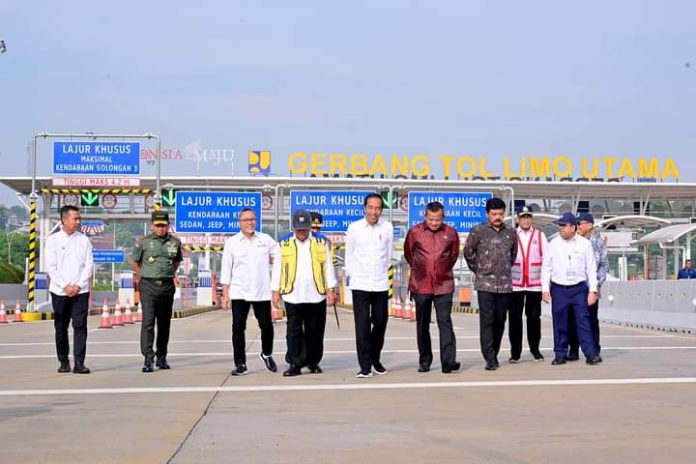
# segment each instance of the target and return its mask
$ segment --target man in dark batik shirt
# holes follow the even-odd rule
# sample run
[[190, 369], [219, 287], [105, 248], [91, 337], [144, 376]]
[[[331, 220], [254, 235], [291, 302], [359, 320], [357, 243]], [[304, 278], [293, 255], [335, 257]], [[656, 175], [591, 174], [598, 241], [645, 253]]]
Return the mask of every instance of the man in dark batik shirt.
[[506, 314], [511, 300], [512, 286], [511, 269], [516, 257], [518, 247], [515, 229], [503, 223], [506, 205], [504, 201], [498, 198], [490, 198], [486, 204], [487, 221], [474, 227], [470, 232], [464, 246], [464, 256], [470, 269], [475, 275], [475, 287], [478, 296], [480, 327], [480, 341], [482, 354], [486, 362], [485, 370], [495, 370], [500, 366], [497, 357], [505, 327]]

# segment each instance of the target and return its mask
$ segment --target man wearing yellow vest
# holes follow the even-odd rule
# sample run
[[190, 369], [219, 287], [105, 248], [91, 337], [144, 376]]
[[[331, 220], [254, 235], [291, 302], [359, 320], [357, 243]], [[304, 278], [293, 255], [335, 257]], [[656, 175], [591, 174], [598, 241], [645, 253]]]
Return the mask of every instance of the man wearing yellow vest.
[[544, 256], [548, 248], [548, 242], [544, 233], [533, 226], [533, 212], [528, 206], [524, 206], [517, 214], [518, 226], [517, 234], [518, 246], [517, 256], [512, 268], [513, 293], [509, 311], [509, 339], [511, 346], [511, 352], [510, 363], [516, 363], [520, 361], [522, 350], [523, 328], [522, 314], [524, 309], [526, 315], [527, 339], [530, 351], [536, 362], [544, 361], [539, 348], [541, 335], [541, 271]]
[[287, 377], [300, 375], [302, 367], [307, 366], [311, 373], [323, 373], [319, 364], [323, 356], [323, 343], [326, 321], [327, 305], [332, 306], [335, 300], [335, 288], [337, 284], [334, 268], [330, 258], [330, 245], [325, 236], [315, 232], [311, 232], [312, 220], [310, 213], [304, 210], [297, 210], [293, 215], [292, 222], [293, 232], [279, 238], [280, 260], [273, 263], [272, 281], [273, 301], [274, 306], [279, 308], [283, 299], [287, 316], [286, 339], [287, 343], [286, 362], [290, 365], [283, 375]]

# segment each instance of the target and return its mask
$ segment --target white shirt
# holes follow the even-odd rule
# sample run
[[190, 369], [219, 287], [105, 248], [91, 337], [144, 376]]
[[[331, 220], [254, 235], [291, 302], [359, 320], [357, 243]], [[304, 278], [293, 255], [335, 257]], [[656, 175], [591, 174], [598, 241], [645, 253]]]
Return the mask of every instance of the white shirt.
[[270, 281], [271, 263], [280, 260], [279, 251], [277, 244], [274, 239], [264, 233], [255, 232], [251, 238], [247, 238], [242, 232], [226, 239], [222, 255], [220, 282], [224, 285], [229, 285], [229, 298], [236, 300], [259, 301], [270, 301], [271, 297]]
[[380, 218], [375, 225], [370, 225], [364, 218], [351, 224], [348, 228], [346, 235], [345, 272], [350, 279], [349, 287], [354, 290], [373, 291], [373, 292], [389, 290], [388, 269], [392, 255], [393, 245], [393, 228], [391, 223]]
[[68, 285], [78, 285], [80, 289], [80, 294], [89, 292], [89, 281], [92, 277], [93, 267], [92, 245], [88, 237], [81, 232], [77, 231], [68, 235], [63, 229], [47, 237], [44, 249], [47, 272], [50, 278], [49, 291], [57, 295], [65, 296], [64, 287]]
[[[533, 234], [537, 233], [537, 229], [533, 227], [526, 231], [519, 226], [517, 231], [520, 242], [518, 248], [518, 253], [527, 253], [528, 247]], [[541, 252], [542, 260], [546, 256], [548, 249], [548, 241], [546, 235], [539, 230], [541, 242]], [[518, 287], [513, 285], [513, 291], [541, 291], [541, 286]]]
[[[295, 242], [297, 246], [297, 268], [293, 291], [282, 296], [283, 300], [292, 304], [311, 303], [318, 303], [325, 300], [326, 296], [318, 293], [314, 280], [312, 268], [312, 262], [309, 238], [302, 242], [295, 237]], [[331, 259], [330, 246], [327, 240], [326, 247], [326, 254], [327, 260], [325, 264], [326, 288], [328, 289], [337, 287], [337, 281], [333, 264]], [[278, 291], [280, 287], [281, 261], [279, 260], [273, 264], [272, 282], [271, 285], [272, 290]]]
[[588, 283], [589, 291], [597, 292], [597, 284], [596, 265], [593, 250], [590, 241], [576, 234], [571, 240], [565, 240], [560, 234], [552, 240], [544, 257], [542, 268], [542, 292], [549, 292], [550, 281], [560, 285], [573, 285], [584, 281]]

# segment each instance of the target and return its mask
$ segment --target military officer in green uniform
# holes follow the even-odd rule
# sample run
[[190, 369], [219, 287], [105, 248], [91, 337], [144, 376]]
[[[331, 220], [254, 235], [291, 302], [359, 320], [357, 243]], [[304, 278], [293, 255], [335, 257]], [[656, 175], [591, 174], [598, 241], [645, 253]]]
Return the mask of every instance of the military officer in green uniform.
[[[166, 359], [172, 313], [173, 299], [177, 283], [175, 274], [182, 259], [181, 241], [169, 233], [169, 212], [159, 210], [152, 213], [151, 220], [151, 233], [144, 237], [135, 247], [133, 253], [133, 269], [135, 273], [135, 281], [139, 288], [143, 314], [140, 339], [141, 351], [144, 357], [142, 372], [148, 373], [154, 370], [153, 365], [156, 357], [156, 366], [161, 369], [171, 369]], [[155, 328], [157, 322], [157, 332], [156, 351], [153, 351]]]

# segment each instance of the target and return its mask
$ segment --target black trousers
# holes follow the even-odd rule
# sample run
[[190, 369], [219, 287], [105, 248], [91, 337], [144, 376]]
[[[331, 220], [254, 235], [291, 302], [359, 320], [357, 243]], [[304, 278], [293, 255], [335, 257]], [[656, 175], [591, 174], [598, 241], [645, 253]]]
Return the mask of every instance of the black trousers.
[[246, 347], [245, 332], [249, 310], [253, 306], [254, 315], [257, 320], [261, 332], [262, 352], [266, 357], [272, 355], [273, 349], [274, 331], [271, 314], [271, 304], [270, 300], [262, 301], [251, 301], [234, 299], [231, 300], [232, 316], [232, 340], [235, 366], [239, 366], [246, 363]]
[[286, 335], [287, 349], [285, 360], [288, 364], [299, 366], [309, 366], [318, 365], [323, 357], [325, 328], [326, 324], [327, 308], [326, 300], [316, 303], [306, 303], [296, 304], [284, 302], [287, 315], [287, 331]]
[[542, 295], [541, 291], [528, 291], [516, 291], [512, 293], [511, 301], [509, 311], [509, 339], [511, 346], [511, 357], [517, 359], [521, 357], [522, 349], [523, 327], [522, 315], [524, 310], [526, 315], [527, 339], [530, 350], [533, 354], [538, 353], [541, 335], [541, 305]]
[[86, 356], [87, 324], [89, 292], [72, 297], [62, 296], [51, 293], [52, 299], [52, 305], [54, 313], [54, 320], [56, 351], [59, 362], [63, 363], [67, 363], [70, 349], [69, 342], [68, 329], [72, 320], [74, 341], [73, 352], [75, 365], [83, 365]]
[[502, 338], [505, 328], [505, 321], [510, 303], [511, 295], [508, 293], [495, 293], [484, 291], [478, 291], [480, 330], [480, 342], [482, 355], [487, 362], [494, 362], [497, 358], [500, 348]]
[[[143, 315], [140, 337], [141, 352], [147, 362], [152, 362], [155, 356], [161, 358], [167, 355], [175, 287], [172, 279], [164, 279], [155, 281], [141, 278], [139, 282], [140, 300], [142, 305]], [[155, 323], [157, 327], [156, 351], [152, 350], [155, 340]]]
[[[600, 355], [601, 347], [599, 340], [600, 338], [600, 332], [598, 316], [598, 301], [588, 307], [590, 316], [590, 326], [596, 355]], [[576, 328], [576, 321], [573, 313], [571, 312], [569, 316], [568, 326], [569, 338], [569, 352], [574, 355], [579, 353], [579, 340]]]
[[352, 290], [357, 354], [361, 372], [370, 372], [373, 365], [380, 362], [381, 351], [383, 347], [388, 318], [388, 291], [374, 292], [358, 290]]
[[433, 360], [430, 332], [429, 327], [431, 319], [433, 302], [434, 304], [439, 333], [440, 349], [440, 360], [443, 367], [450, 366], [456, 362], [456, 341], [451, 316], [453, 297], [451, 293], [440, 295], [412, 293], [416, 308], [417, 334], [417, 341], [419, 353], [419, 364], [430, 366]]

